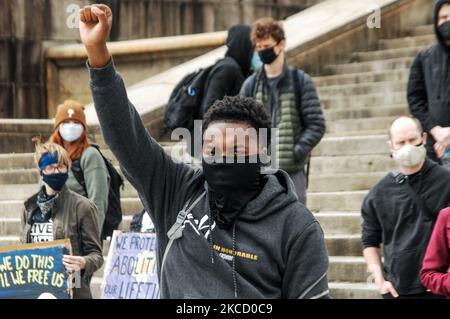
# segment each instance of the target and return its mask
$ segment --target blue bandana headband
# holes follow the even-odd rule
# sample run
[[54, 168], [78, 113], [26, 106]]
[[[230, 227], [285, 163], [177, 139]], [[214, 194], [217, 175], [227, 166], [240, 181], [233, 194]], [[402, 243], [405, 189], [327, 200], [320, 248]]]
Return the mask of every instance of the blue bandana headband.
[[58, 152], [55, 151], [54, 153], [50, 153], [50, 152], [44, 154], [41, 158], [39, 162], [39, 166], [40, 170], [44, 170], [47, 166], [55, 164], [58, 164]]

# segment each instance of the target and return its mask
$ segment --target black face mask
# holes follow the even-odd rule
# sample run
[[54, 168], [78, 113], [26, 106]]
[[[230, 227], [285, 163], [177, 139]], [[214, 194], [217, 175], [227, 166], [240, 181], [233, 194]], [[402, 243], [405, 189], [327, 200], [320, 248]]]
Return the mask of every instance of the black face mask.
[[439, 27], [438, 29], [440, 33], [445, 40], [450, 40], [450, 21], [448, 21], [446, 22], [440, 26]]
[[275, 50], [276, 44], [275, 46], [268, 48], [258, 52], [260, 59], [261, 60], [263, 64], [269, 65], [273, 63], [276, 59], [278, 56], [275, 52], [274, 48]]
[[68, 178], [68, 173], [57, 173], [53, 174], [43, 174], [42, 180], [51, 188], [56, 191], [60, 191], [62, 189], [66, 182]]
[[208, 163], [203, 159], [202, 163], [204, 176], [208, 185], [208, 191], [211, 209], [214, 218], [220, 228], [227, 228], [231, 226], [236, 218], [251, 200], [260, 192], [261, 186], [261, 163], [253, 163], [254, 157], [245, 156], [245, 163], [239, 163], [235, 157], [233, 163], [226, 163], [226, 158], [224, 157], [221, 163]]

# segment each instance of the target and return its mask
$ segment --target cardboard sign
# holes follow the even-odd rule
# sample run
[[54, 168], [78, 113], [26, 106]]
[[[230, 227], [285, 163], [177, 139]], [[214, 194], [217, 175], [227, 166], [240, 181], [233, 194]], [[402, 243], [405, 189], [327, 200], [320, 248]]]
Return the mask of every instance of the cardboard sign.
[[147, 233], [123, 233], [119, 231], [115, 231], [112, 238], [105, 269], [102, 286], [102, 299], [159, 299], [159, 288], [156, 267], [156, 235]]
[[71, 249], [70, 240], [66, 239], [44, 243], [6, 246], [0, 247], [0, 298], [5, 299], [31, 299], [35, 298], [48, 299], [68, 299], [71, 295], [68, 282], [68, 275], [65, 268], [62, 263], [63, 254], [71, 254]]

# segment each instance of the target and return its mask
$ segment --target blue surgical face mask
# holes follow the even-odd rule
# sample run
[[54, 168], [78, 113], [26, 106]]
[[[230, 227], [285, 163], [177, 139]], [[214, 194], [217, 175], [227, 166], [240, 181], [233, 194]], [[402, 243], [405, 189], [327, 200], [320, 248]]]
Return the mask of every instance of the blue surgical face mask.
[[260, 69], [263, 65], [263, 64], [258, 53], [256, 52], [255, 52], [252, 57], [251, 64], [251, 70], [255, 71], [256, 70]]
[[43, 174], [42, 176], [43, 182], [44, 182], [51, 188], [55, 191], [57, 191], [57, 192], [61, 190], [65, 184], [68, 178], [68, 173], [56, 173], [54, 174]]

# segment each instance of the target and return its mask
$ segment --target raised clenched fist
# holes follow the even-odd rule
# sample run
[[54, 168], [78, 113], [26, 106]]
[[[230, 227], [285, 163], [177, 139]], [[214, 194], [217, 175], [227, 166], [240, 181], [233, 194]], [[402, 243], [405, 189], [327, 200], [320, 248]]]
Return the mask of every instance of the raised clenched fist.
[[110, 30], [112, 25], [112, 13], [111, 9], [107, 6], [102, 4], [96, 4], [83, 7], [80, 11], [80, 36], [83, 43], [86, 47], [95, 47], [104, 46], [109, 35]]

